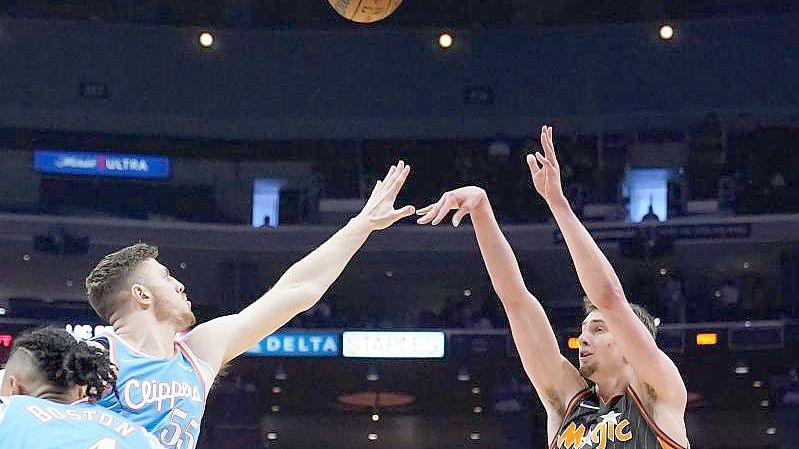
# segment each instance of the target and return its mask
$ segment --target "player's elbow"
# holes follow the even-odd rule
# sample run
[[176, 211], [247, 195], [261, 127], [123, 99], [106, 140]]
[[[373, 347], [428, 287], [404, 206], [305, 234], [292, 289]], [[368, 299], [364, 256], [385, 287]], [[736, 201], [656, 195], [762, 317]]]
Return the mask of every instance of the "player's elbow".
[[527, 289], [522, 286], [518, 286], [514, 285], [510, 286], [501, 286], [493, 285], [498, 297], [505, 307], [514, 306], [528, 303], [531, 299], [535, 300], [533, 296]]
[[278, 298], [295, 312], [295, 314], [305, 312], [316, 304], [326, 291], [326, 288], [317, 285], [311, 282], [306, 282], [289, 285], [281, 280], [271, 288], [267, 294], [274, 298]]
[[666, 386], [658, 386], [656, 391], [649, 394], [656, 396], [661, 402], [682, 410], [684, 410], [687, 404], [688, 398], [688, 392], [684, 383], [680, 381], [681, 382], [672, 382]]
[[589, 299], [593, 305], [600, 309], [611, 308], [619, 304], [623, 304], [627, 301], [621, 284], [609, 282], [596, 291], [589, 295]]
[[296, 287], [293, 293], [295, 300], [294, 302], [297, 309], [297, 313], [301, 313], [310, 309], [317, 304], [326, 291], [326, 289], [318, 287], [314, 285], [301, 285], [303, 286]]

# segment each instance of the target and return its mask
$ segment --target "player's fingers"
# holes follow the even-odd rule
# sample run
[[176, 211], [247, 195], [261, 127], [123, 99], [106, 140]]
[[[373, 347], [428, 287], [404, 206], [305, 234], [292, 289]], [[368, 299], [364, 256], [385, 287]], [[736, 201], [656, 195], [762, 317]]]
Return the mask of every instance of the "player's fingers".
[[453, 207], [456, 201], [454, 197], [449, 195], [439, 210], [438, 213], [432, 222], [432, 225], [438, 225], [446, 216]]
[[425, 215], [417, 219], [417, 224], [427, 224], [431, 222], [438, 214], [442, 204], [435, 204], [432, 208], [427, 211]]
[[383, 181], [384, 186], [385, 185], [394, 173], [396, 170], [396, 166], [394, 165], [392, 165], [389, 170], [386, 174], [382, 181]]
[[534, 154], [528, 154], [526, 157], [526, 161], [530, 170], [532, 176], [535, 176], [541, 169], [538, 165], [536, 158]]
[[539, 162], [541, 163], [542, 167], [551, 169], [555, 169], [552, 163], [547, 158], [543, 156], [539, 153], [536, 153], [536, 157]]
[[416, 213], [418, 215], [424, 215], [428, 213], [436, 204], [437, 203], [434, 203], [417, 210]]
[[444, 203], [447, 197], [448, 197], [448, 193], [444, 193], [441, 198], [437, 202], [426, 207], [422, 210], [425, 210], [425, 215], [418, 219], [417, 222], [419, 224], [426, 224], [431, 222], [437, 215], [441, 207]]
[[408, 205], [398, 210], [394, 210], [390, 212], [379, 217], [373, 218], [372, 221], [378, 223], [388, 223], [388, 225], [392, 224], [397, 221], [403, 218], [410, 216], [414, 214], [415, 210], [413, 206]]
[[460, 208], [453, 214], [452, 223], [454, 227], [458, 227], [460, 223], [464, 216], [466, 216], [469, 212], [470, 211], [465, 208]]
[[544, 151], [547, 159], [554, 164], [557, 164], [557, 160], [555, 151], [554, 146], [552, 134], [552, 127], [547, 127], [545, 139]]
[[407, 205], [402, 208], [396, 211], [396, 215], [398, 216], [398, 219], [404, 218], [415, 214], [415, 207], [411, 205]]
[[404, 184], [410, 172], [410, 166], [404, 166], [401, 170], [398, 165], [398, 169], [395, 177], [392, 181], [391, 185], [387, 187], [387, 194], [392, 201], [392, 203], [395, 198]]

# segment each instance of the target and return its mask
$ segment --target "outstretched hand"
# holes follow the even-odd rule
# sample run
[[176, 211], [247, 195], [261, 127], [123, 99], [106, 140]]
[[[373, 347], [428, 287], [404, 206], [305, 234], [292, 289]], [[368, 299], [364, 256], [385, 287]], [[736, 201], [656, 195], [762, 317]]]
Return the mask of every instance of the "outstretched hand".
[[536, 190], [549, 205], [556, 201], [564, 200], [565, 198], [561, 184], [561, 175], [559, 165], [555, 153], [552, 135], [552, 127], [543, 126], [541, 130], [541, 146], [544, 152], [544, 156], [539, 152], [526, 155], [526, 160], [530, 170], [533, 183]]
[[397, 165], [392, 165], [390, 169], [383, 180], [378, 181], [364, 207], [358, 216], [368, 222], [372, 230], [381, 230], [387, 228], [397, 221], [403, 218], [414, 214], [415, 208], [409, 205], [405, 206], [400, 209], [394, 209], [394, 203], [400, 190], [404, 184], [410, 171], [410, 166], [406, 166], [403, 161], [399, 161]]
[[457, 227], [465, 215], [469, 214], [488, 203], [486, 192], [481, 188], [474, 186], [468, 186], [444, 193], [438, 202], [429, 205], [417, 211], [417, 215], [423, 215], [417, 221], [418, 224], [423, 224], [432, 223], [432, 225], [437, 225], [446, 217], [450, 210], [457, 210], [452, 218], [453, 227]]

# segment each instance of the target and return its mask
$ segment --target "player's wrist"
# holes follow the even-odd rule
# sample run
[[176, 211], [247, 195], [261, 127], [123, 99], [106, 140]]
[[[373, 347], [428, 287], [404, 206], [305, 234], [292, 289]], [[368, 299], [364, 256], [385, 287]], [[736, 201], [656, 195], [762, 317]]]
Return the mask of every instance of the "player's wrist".
[[549, 208], [554, 211], [569, 209], [570, 207], [568, 200], [563, 193], [559, 194], [547, 199], [547, 204]]
[[369, 217], [362, 213], [361, 213], [350, 219], [346, 227], [352, 230], [353, 232], [361, 234], [368, 234], [374, 231], [375, 227], [373, 222]]

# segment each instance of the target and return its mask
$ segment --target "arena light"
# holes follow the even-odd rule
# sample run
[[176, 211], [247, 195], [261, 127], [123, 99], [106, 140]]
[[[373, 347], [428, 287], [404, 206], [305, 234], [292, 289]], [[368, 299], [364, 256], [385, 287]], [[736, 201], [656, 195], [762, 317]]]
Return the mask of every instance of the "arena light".
[[454, 42], [454, 39], [452, 35], [448, 33], [441, 33], [438, 38], [438, 45], [442, 48], [446, 49], [451, 48]]
[[379, 437], [377, 433], [369, 433], [367, 436], [368, 440], [370, 441], [374, 441], [378, 440]]
[[287, 373], [285, 369], [282, 364], [278, 364], [277, 368], [276, 368], [273, 376], [275, 380], [286, 380], [288, 377]]
[[569, 337], [568, 340], [568, 347], [571, 349], [579, 349], [580, 345], [579, 344], [579, 339], [576, 337]]
[[481, 437], [480, 433], [476, 432], [472, 432], [469, 436], [469, 439], [472, 441], [478, 441], [482, 438]]
[[205, 48], [208, 48], [212, 46], [214, 42], [214, 38], [212, 34], [211, 33], [206, 31], [199, 34], [198, 39], [200, 45]]
[[478, 414], [482, 413], [483, 409], [481, 406], [475, 406], [473, 409], [473, 413]]
[[378, 381], [380, 377], [378, 372], [377, 371], [374, 367], [370, 365], [368, 368], [366, 377], [367, 381], [373, 382]]
[[8, 334], [0, 334], [0, 347], [11, 347], [12, 344], [14, 339], [12, 335]]
[[699, 346], [710, 346], [718, 344], [718, 334], [714, 333], [697, 333], [696, 336], [696, 344]]
[[375, 422], [378, 421], [379, 421], [380, 417], [379, 414], [375, 413], [373, 413], [371, 417], [371, 420]]
[[660, 27], [659, 34], [660, 38], [664, 40], [669, 40], [673, 38], [675, 33], [674, 29], [671, 25], [665, 24]]
[[468, 382], [471, 378], [467, 368], [463, 365], [459, 370], [456, 377], [458, 381], [464, 382]]

